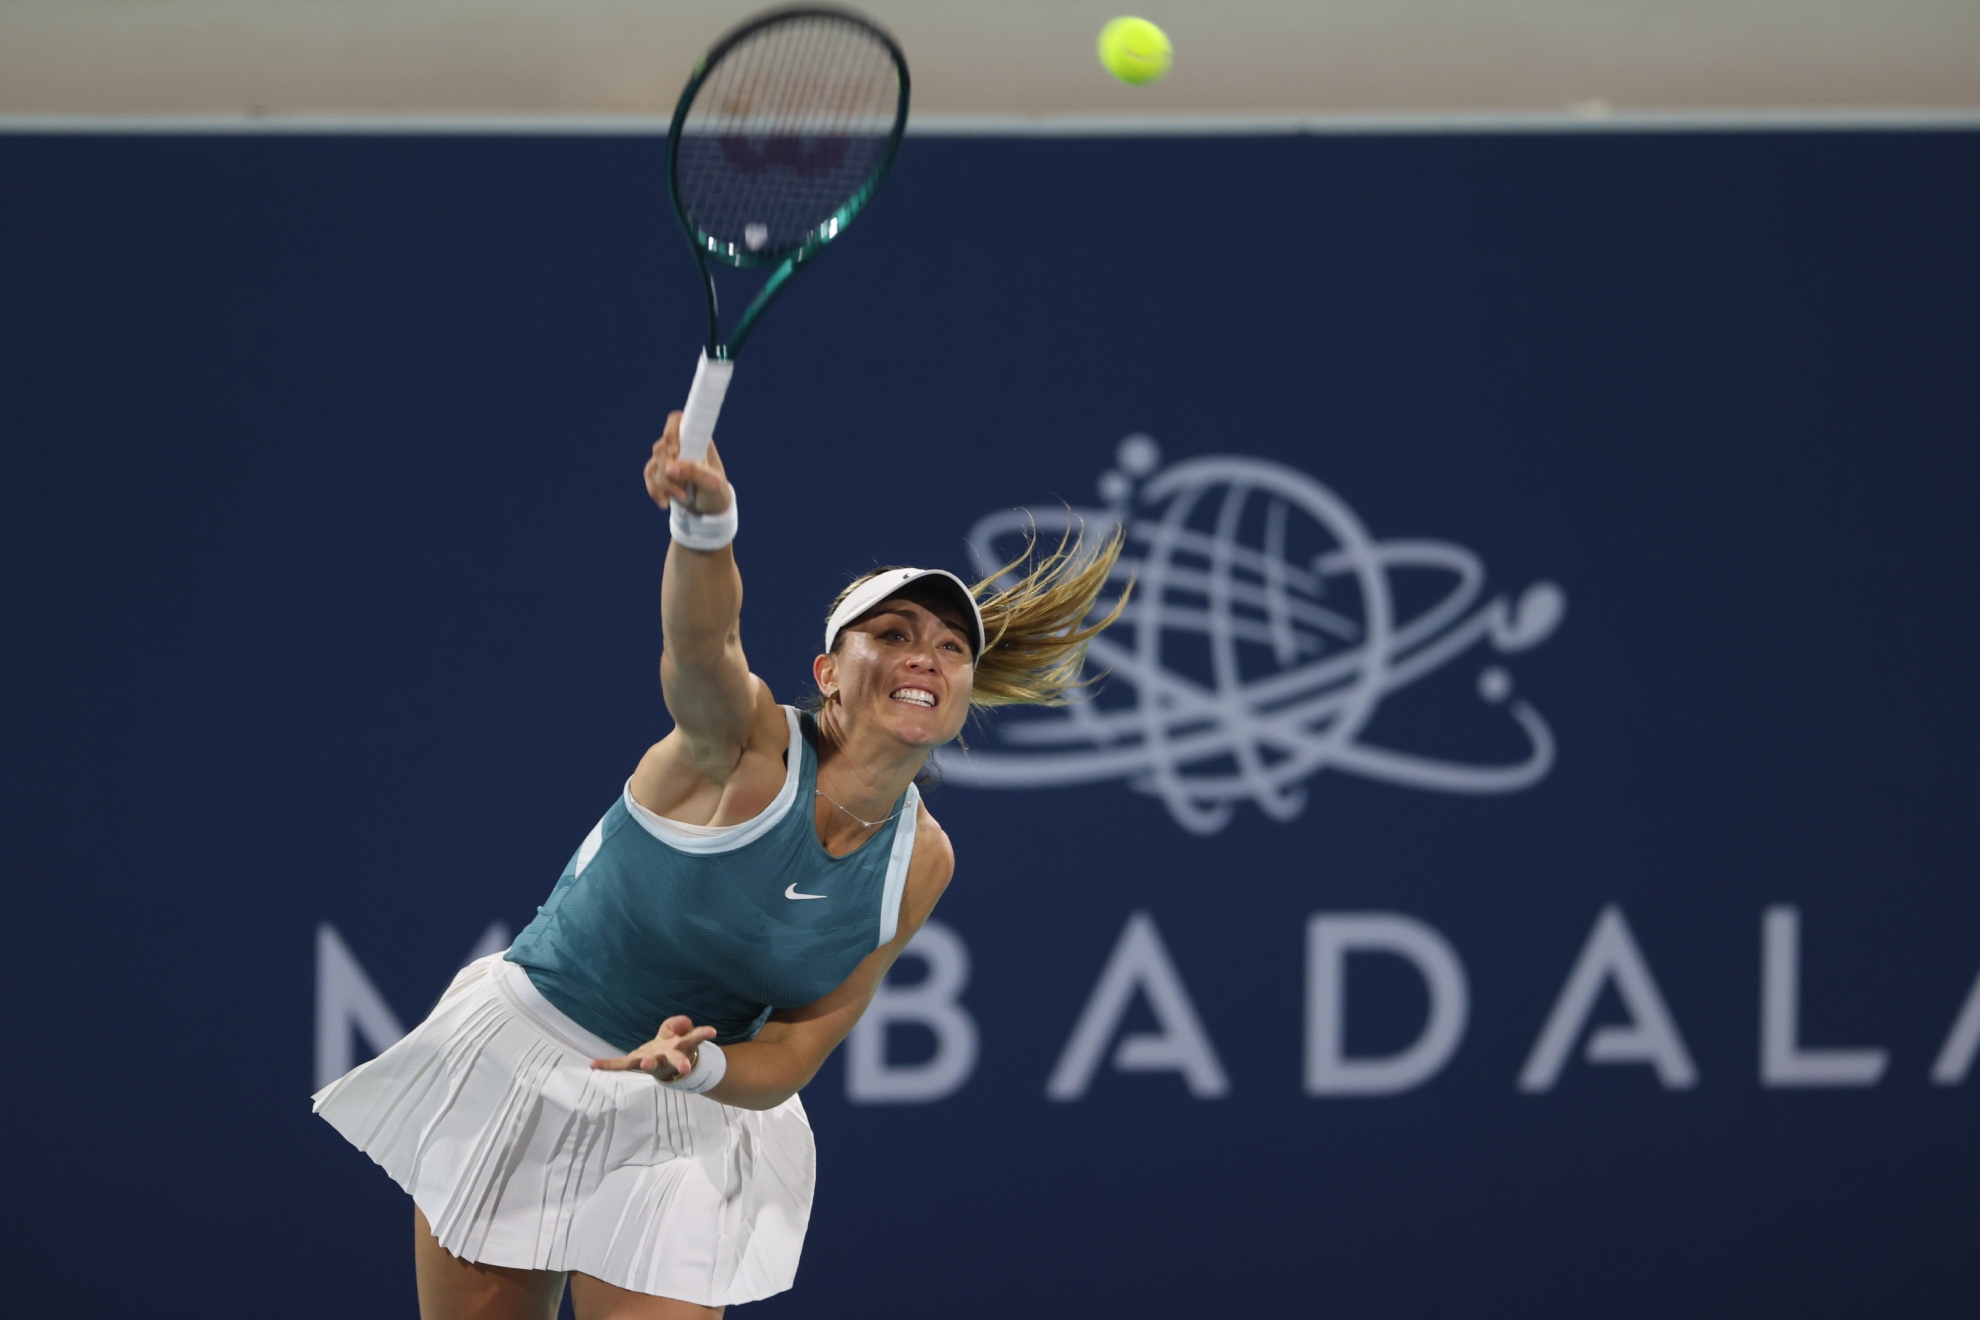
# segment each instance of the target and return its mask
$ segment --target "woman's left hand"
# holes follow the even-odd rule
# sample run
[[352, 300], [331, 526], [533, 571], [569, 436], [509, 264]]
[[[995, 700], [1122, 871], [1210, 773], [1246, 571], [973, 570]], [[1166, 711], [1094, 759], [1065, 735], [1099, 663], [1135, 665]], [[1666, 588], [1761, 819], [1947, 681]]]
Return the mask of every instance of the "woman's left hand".
[[670, 1081], [690, 1073], [696, 1065], [698, 1046], [716, 1036], [716, 1029], [707, 1026], [695, 1027], [686, 1015], [677, 1015], [664, 1021], [655, 1038], [631, 1053], [617, 1058], [592, 1060], [591, 1068], [610, 1071], [641, 1071], [654, 1075], [658, 1081]]

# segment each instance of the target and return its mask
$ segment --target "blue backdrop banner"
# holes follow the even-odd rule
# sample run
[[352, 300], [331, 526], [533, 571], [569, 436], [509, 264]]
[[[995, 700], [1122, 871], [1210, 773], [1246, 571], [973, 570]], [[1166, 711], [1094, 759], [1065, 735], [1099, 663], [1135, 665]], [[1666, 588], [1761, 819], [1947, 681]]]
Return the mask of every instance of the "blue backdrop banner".
[[[1030, 529], [1123, 527], [1138, 588], [1128, 616], [1094, 650], [1093, 700], [974, 724], [928, 800], [960, 858], [951, 891], [850, 1042], [805, 1093], [820, 1146], [818, 1206], [797, 1288], [749, 1315], [1968, 1315], [1980, 1280], [1980, 699], [1978, 135], [1895, 133], [909, 140], [885, 195], [769, 315], [737, 370], [719, 436], [744, 501], [745, 646], [780, 698], [804, 696], [826, 604], [855, 572], [890, 562], [990, 571]], [[506, 945], [667, 720], [655, 677], [664, 521], [640, 486], [645, 451], [693, 372], [701, 298], [663, 195], [657, 139], [570, 137], [0, 137], [0, 421], [7, 602], [7, 872], [14, 913], [7, 1105], [19, 1304], [62, 1314], [414, 1315], [407, 1200], [308, 1109], [313, 1087], [398, 1038], [470, 955]]]

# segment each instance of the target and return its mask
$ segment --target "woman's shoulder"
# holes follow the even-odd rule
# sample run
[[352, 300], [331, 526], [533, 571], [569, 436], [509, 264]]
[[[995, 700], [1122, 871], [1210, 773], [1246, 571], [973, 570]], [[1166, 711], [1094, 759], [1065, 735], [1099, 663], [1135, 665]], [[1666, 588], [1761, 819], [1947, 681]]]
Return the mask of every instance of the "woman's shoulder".
[[734, 820], [748, 819], [774, 799], [784, 784], [791, 747], [791, 717], [762, 680], [751, 675], [751, 708], [740, 746], [714, 747], [695, 744], [678, 726], [649, 747], [634, 770], [628, 786], [634, 800], [654, 813], [695, 824], [711, 824], [720, 813]]

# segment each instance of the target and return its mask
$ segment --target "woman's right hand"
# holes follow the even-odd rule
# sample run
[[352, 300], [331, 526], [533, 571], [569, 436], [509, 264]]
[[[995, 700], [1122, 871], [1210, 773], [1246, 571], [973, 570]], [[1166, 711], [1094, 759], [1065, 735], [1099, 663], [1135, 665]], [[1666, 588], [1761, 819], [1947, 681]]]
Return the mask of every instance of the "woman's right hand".
[[676, 502], [683, 504], [690, 512], [706, 515], [719, 514], [729, 508], [732, 496], [719, 453], [712, 442], [701, 463], [681, 459], [679, 433], [683, 415], [679, 411], [669, 414], [663, 434], [654, 444], [644, 474], [648, 493], [663, 510]]

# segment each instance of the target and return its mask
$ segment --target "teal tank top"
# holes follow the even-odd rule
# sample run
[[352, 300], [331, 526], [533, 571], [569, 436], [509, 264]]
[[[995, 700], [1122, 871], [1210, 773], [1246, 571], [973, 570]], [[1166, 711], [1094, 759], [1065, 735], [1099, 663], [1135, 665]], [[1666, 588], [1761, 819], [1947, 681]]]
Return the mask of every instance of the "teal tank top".
[[505, 956], [522, 967], [546, 999], [578, 1024], [627, 1052], [652, 1039], [662, 1021], [678, 1013], [717, 1029], [718, 1044], [750, 1040], [774, 1008], [807, 1005], [838, 987], [867, 955], [893, 940], [916, 832], [919, 794], [911, 784], [891, 822], [849, 855], [834, 859], [820, 843], [814, 825], [817, 726], [810, 716], [785, 707], [790, 729], [785, 781], [774, 801], [753, 819], [710, 838], [682, 837], [631, 798], [629, 786], [586, 837], [542, 908]]

